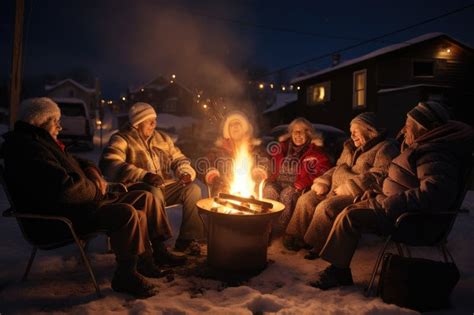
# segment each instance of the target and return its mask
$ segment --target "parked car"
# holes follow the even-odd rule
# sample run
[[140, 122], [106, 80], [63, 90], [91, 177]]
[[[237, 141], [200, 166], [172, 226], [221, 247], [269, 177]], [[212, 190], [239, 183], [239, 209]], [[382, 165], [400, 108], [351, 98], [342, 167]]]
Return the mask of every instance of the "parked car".
[[[316, 132], [322, 136], [323, 140], [323, 146], [328, 154], [329, 154], [334, 164], [342, 151], [344, 141], [348, 139], [348, 135], [342, 130], [332, 126], [323, 124], [311, 123]], [[288, 124], [283, 124], [275, 127], [261, 137], [264, 145], [268, 145], [271, 141], [279, 141], [279, 137], [283, 135], [288, 132]]]
[[88, 108], [86, 104], [83, 100], [75, 98], [52, 98], [58, 105], [61, 111], [61, 122], [62, 130], [58, 137], [67, 145], [84, 146], [88, 149], [93, 149], [93, 138], [94, 130], [91, 121]]

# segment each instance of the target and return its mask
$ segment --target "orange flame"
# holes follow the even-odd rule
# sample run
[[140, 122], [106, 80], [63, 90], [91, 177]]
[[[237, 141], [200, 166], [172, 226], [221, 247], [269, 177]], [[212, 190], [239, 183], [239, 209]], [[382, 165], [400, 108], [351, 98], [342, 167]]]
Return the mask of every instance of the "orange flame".
[[248, 149], [248, 143], [243, 143], [238, 149], [234, 158], [233, 165], [233, 177], [232, 182], [230, 186], [230, 193], [244, 197], [248, 197], [255, 196], [255, 183], [252, 179], [251, 172], [253, 164], [251, 156]]

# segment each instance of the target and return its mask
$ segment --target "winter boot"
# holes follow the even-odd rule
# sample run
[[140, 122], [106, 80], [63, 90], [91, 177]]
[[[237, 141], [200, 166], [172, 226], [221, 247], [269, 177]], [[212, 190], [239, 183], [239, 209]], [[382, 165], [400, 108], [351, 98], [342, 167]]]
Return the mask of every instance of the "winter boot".
[[158, 293], [153, 284], [140, 274], [136, 271], [137, 262], [137, 258], [135, 255], [133, 258], [122, 260], [117, 258], [117, 268], [114, 274], [111, 284], [113, 290], [117, 292], [127, 293], [137, 298], [147, 298], [152, 296]]
[[199, 243], [195, 240], [191, 240], [177, 239], [175, 243], [175, 250], [193, 256], [199, 256], [201, 252], [201, 249]]
[[164, 243], [160, 241], [160, 242], [152, 242], [153, 252], [153, 256], [155, 264], [162, 266], [167, 266], [171, 267], [184, 265], [187, 261], [187, 257], [183, 255], [177, 255], [170, 252]]
[[314, 249], [310, 249], [306, 255], [305, 254], [304, 259], [309, 260], [314, 260], [320, 258], [319, 253]]
[[170, 269], [162, 269], [154, 263], [153, 257], [150, 253], [146, 253], [143, 255], [139, 256], [138, 262], [137, 265], [137, 269], [138, 273], [147, 277], [154, 278], [161, 278], [173, 274], [173, 271]]
[[321, 290], [325, 290], [336, 287], [349, 285], [353, 285], [353, 281], [351, 272], [351, 268], [341, 268], [331, 265], [324, 270], [319, 274], [319, 279], [308, 284], [316, 288], [320, 288]]

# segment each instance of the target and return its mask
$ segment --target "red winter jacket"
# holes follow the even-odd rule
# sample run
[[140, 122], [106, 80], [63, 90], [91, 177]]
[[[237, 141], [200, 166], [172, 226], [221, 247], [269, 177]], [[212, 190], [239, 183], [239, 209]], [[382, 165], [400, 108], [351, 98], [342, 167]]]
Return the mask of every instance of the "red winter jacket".
[[[315, 178], [323, 174], [333, 166], [326, 152], [319, 146], [312, 142], [301, 156], [298, 162], [298, 172], [294, 186], [297, 190], [303, 190], [311, 186]], [[281, 165], [287, 154], [291, 138], [285, 141], [279, 142], [277, 150], [273, 150], [272, 159], [272, 163], [273, 167], [271, 176], [269, 181], [273, 181], [277, 180], [280, 170]]]

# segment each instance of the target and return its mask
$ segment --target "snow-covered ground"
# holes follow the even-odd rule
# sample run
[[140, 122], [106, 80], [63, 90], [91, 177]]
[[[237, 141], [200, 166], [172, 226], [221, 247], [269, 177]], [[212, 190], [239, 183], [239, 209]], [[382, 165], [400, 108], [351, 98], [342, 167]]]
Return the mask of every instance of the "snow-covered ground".
[[[110, 283], [114, 268], [114, 256], [106, 252], [105, 237], [97, 237], [90, 246], [89, 256], [104, 297], [97, 299], [92, 285], [74, 246], [48, 252], [40, 251], [33, 265], [28, 281], [21, 283], [20, 279], [29, 257], [30, 247], [23, 238], [15, 220], [0, 217], [0, 314], [40, 314], [63, 313], [86, 314], [106, 313], [127, 314], [190, 314], [197, 313], [220, 314], [258, 314], [269, 313], [292, 314], [408, 314], [414, 311], [386, 304], [379, 298], [365, 298], [362, 290], [367, 284], [374, 261], [382, 242], [376, 236], [364, 236], [352, 264], [355, 286], [339, 289], [324, 291], [310, 287], [306, 283], [315, 278], [316, 274], [327, 265], [322, 260], [310, 261], [303, 259], [304, 251], [296, 253], [285, 250], [279, 242], [274, 242], [268, 249], [269, 265], [263, 272], [251, 278], [231, 282], [218, 280], [205, 264], [205, 256], [193, 262], [192, 268], [180, 270], [174, 280], [169, 282], [163, 279], [153, 280], [159, 287], [159, 295], [142, 300], [111, 291]], [[470, 191], [463, 206], [470, 211], [459, 215], [449, 240], [449, 247], [461, 272], [461, 279], [454, 291], [452, 299], [453, 309], [436, 312], [434, 314], [471, 314], [474, 310], [474, 253], [474, 191]], [[178, 208], [170, 208], [169, 215], [175, 232], [180, 222], [180, 212]], [[97, 161], [100, 149], [79, 154]], [[2, 188], [0, 192], [0, 210], [9, 206]], [[421, 250], [425, 255], [430, 253], [425, 249]], [[433, 257], [439, 259], [437, 253]]]

